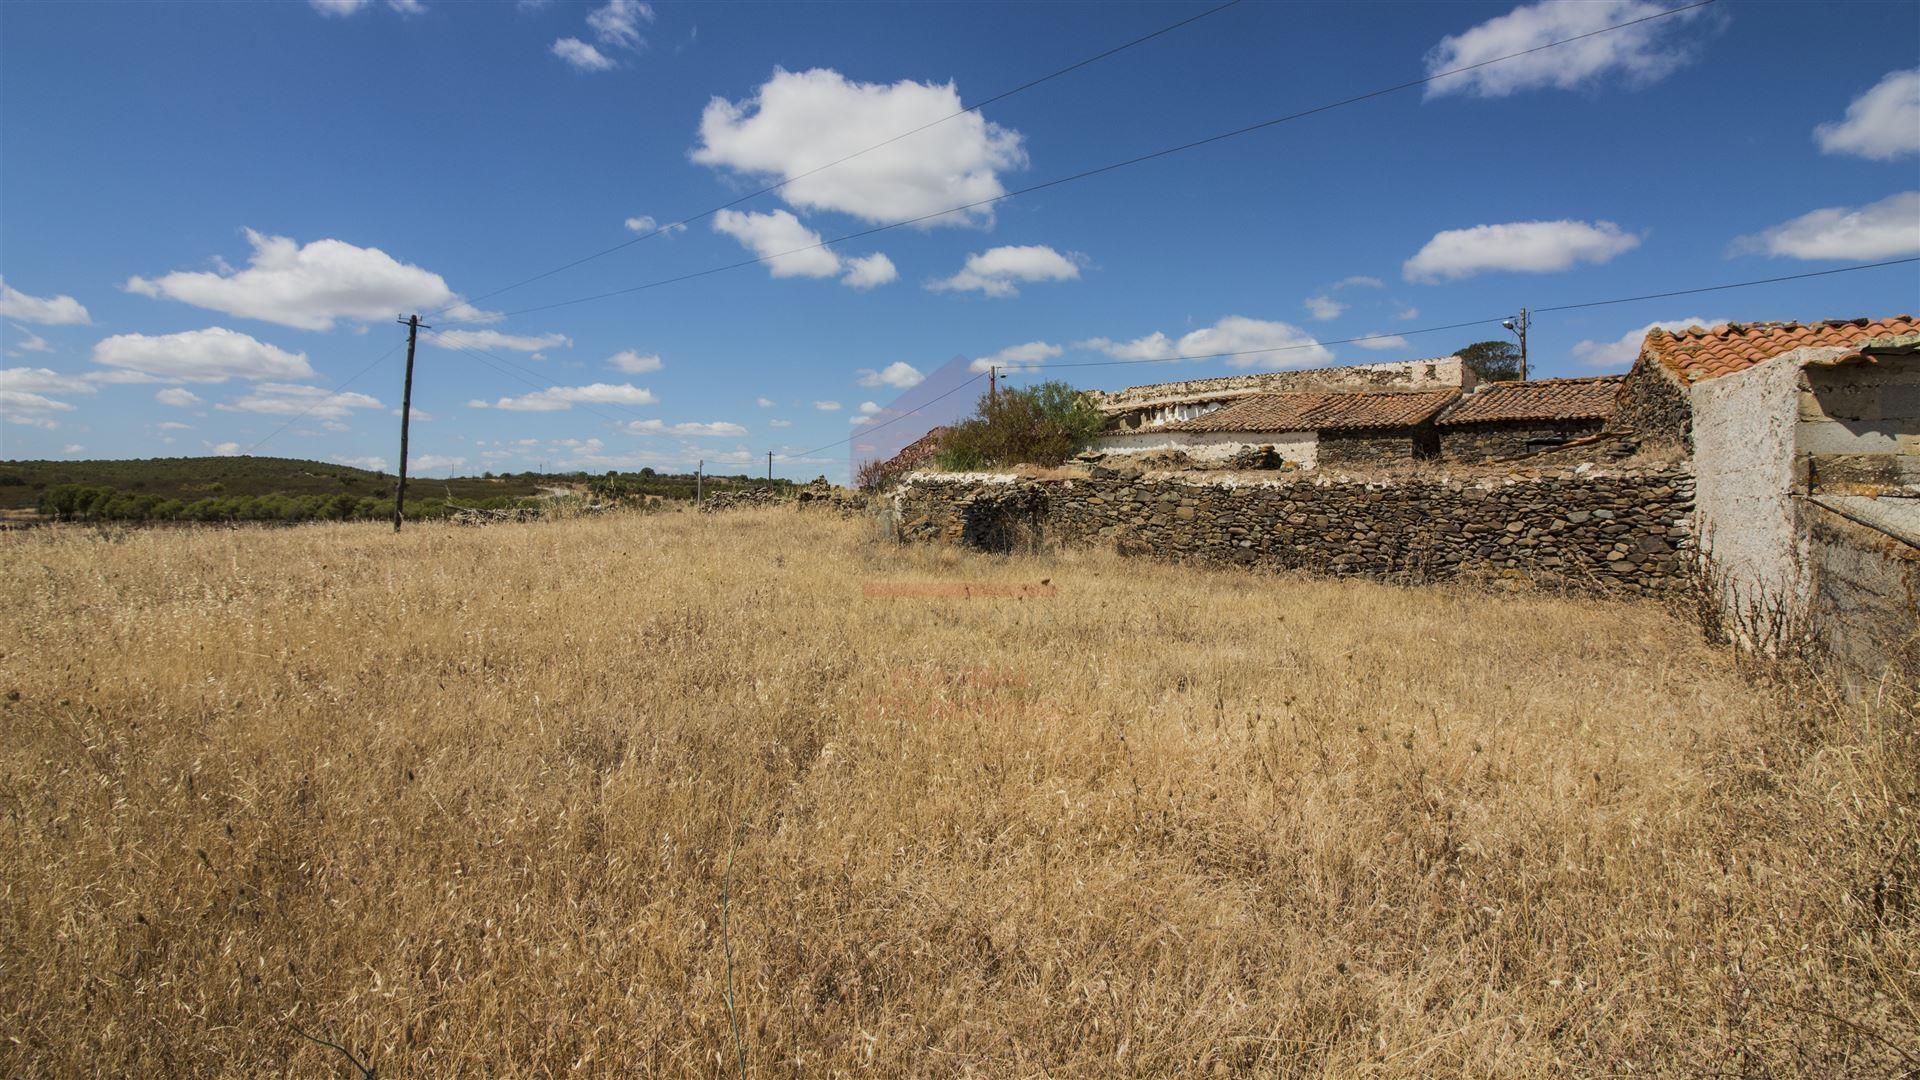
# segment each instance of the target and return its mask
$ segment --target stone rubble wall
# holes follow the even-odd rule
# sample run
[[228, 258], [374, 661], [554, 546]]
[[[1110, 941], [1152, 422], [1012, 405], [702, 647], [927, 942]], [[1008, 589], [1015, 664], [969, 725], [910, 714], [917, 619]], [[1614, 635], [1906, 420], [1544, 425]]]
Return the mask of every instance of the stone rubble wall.
[[1423, 580], [1477, 574], [1522, 577], [1603, 591], [1656, 593], [1684, 587], [1690, 579], [1693, 478], [1683, 467], [1633, 473], [1567, 473], [1507, 479], [1424, 479], [1379, 481], [1321, 478], [1274, 480], [952, 478], [919, 473], [891, 493], [888, 517], [895, 535], [907, 541], [956, 543], [992, 551], [1071, 545], [1109, 546], [1125, 554], [1185, 561]]
[[1617, 401], [1615, 414], [1608, 423], [1607, 430], [1634, 433], [1644, 440], [1680, 445], [1692, 450], [1692, 411], [1687, 389], [1656, 360], [1643, 356], [1630, 372]]
[[1441, 459], [1451, 462], [1475, 463], [1524, 457], [1554, 443], [1561, 443], [1599, 433], [1604, 421], [1593, 420], [1502, 422], [1486, 422], [1442, 426], [1440, 430]]

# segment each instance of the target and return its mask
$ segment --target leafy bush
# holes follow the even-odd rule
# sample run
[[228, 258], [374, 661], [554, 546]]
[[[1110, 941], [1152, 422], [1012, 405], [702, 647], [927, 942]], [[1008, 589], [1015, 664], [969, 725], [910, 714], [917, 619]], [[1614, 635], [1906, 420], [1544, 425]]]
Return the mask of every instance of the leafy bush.
[[1064, 382], [1047, 381], [1025, 389], [1009, 389], [981, 399], [974, 417], [951, 426], [936, 460], [941, 468], [953, 471], [968, 471], [987, 467], [1019, 464], [1058, 465], [1087, 444], [1101, 429], [1105, 418], [1076, 390]]

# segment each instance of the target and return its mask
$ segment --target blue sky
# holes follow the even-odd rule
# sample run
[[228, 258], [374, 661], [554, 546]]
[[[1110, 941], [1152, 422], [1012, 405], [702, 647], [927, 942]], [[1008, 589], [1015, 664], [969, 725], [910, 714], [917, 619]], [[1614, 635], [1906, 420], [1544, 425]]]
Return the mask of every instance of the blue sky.
[[[863, 404], [879, 408], [954, 358], [1060, 363], [1303, 346], [1214, 361], [1059, 369], [1089, 388], [1262, 369], [1442, 356], [1498, 327], [1321, 345], [1534, 309], [1920, 255], [1920, 5], [1721, 3], [930, 223], [607, 299], [527, 312], [871, 228], [1662, 10], [1646, 0], [1569, 4], [1244, 4], [676, 231], [494, 297], [494, 289], [639, 235], [628, 228], [695, 214], [1206, 9], [1206, 5], [449, 3], [15, 3], [0, 5], [0, 402], [0, 456], [140, 457], [245, 451], [393, 466], [401, 353], [335, 390], [402, 339], [394, 314], [435, 311], [416, 368], [413, 470], [433, 475], [535, 467], [760, 469], [773, 449], [780, 475], [846, 477], [847, 439]], [[1540, 316], [1531, 342], [1539, 376], [1621, 371], [1639, 332], [1652, 321], [1848, 317], [1920, 310], [1920, 263], [1792, 283]]]

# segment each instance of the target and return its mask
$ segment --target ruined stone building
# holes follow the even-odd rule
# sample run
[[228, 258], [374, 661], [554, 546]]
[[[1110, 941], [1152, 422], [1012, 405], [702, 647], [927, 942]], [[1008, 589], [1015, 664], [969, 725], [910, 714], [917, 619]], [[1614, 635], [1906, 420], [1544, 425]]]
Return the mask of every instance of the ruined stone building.
[[[1059, 471], [950, 475], [917, 473], [889, 495], [886, 514], [901, 538], [1110, 545], [1124, 554], [1414, 580], [1477, 573], [1555, 581], [1567, 587], [1647, 594], [1694, 589], [1704, 576], [1707, 598], [1735, 638], [1764, 649], [1813, 638], [1869, 682], [1891, 668], [1920, 672], [1920, 320], [1905, 316], [1874, 320], [1745, 324], [1649, 333], [1628, 375], [1481, 384], [1457, 358], [1162, 383], [1089, 396], [1110, 420], [1092, 455]], [[1422, 457], [1438, 467], [1411, 471], [1379, 467]]]
[[1657, 409], [1653, 436], [1690, 442], [1697, 481], [1697, 530], [1719, 604], [1737, 633], [1764, 647], [1776, 639], [1810, 631], [1837, 654], [1869, 672], [1897, 665], [1920, 671], [1920, 383], [1920, 321], [1901, 316], [1882, 320], [1749, 324], [1651, 334], [1633, 376], [1686, 388]]
[[1437, 419], [1441, 457], [1450, 462], [1474, 463], [1511, 459], [1558, 447], [1585, 436], [1599, 434], [1615, 413], [1616, 402], [1626, 378], [1621, 376], [1488, 383], [1463, 397]]
[[1119, 454], [1179, 451], [1196, 462], [1245, 462], [1264, 452], [1268, 460], [1310, 468], [1322, 465], [1358, 466], [1437, 457], [1459, 462], [1484, 462], [1519, 457], [1600, 432], [1612, 415], [1623, 377], [1484, 383], [1457, 356], [1433, 359], [1157, 384], [1089, 395], [1111, 419], [1095, 450]]

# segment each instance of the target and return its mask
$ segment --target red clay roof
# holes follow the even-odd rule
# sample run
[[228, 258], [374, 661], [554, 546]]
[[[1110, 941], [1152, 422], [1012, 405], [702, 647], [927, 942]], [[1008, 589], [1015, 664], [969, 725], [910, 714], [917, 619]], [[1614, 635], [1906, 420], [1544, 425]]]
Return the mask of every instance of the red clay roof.
[[1563, 378], [1521, 382], [1500, 382], [1467, 395], [1438, 422], [1444, 426], [1484, 422], [1608, 419], [1613, 415], [1617, 395], [1625, 380], [1623, 375], [1583, 378]]
[[1808, 347], [1855, 347], [1866, 339], [1913, 333], [1920, 328], [1920, 322], [1908, 314], [1879, 319], [1829, 320], [1811, 324], [1787, 322], [1728, 324], [1709, 329], [1694, 327], [1671, 333], [1656, 327], [1648, 332], [1641, 349], [1690, 383], [1737, 372], [1797, 348]]
[[1198, 417], [1166, 427], [1160, 430], [1200, 433], [1245, 431], [1252, 432], [1321, 431], [1410, 427], [1427, 421], [1459, 397], [1459, 390], [1423, 392], [1271, 394], [1248, 397]]

